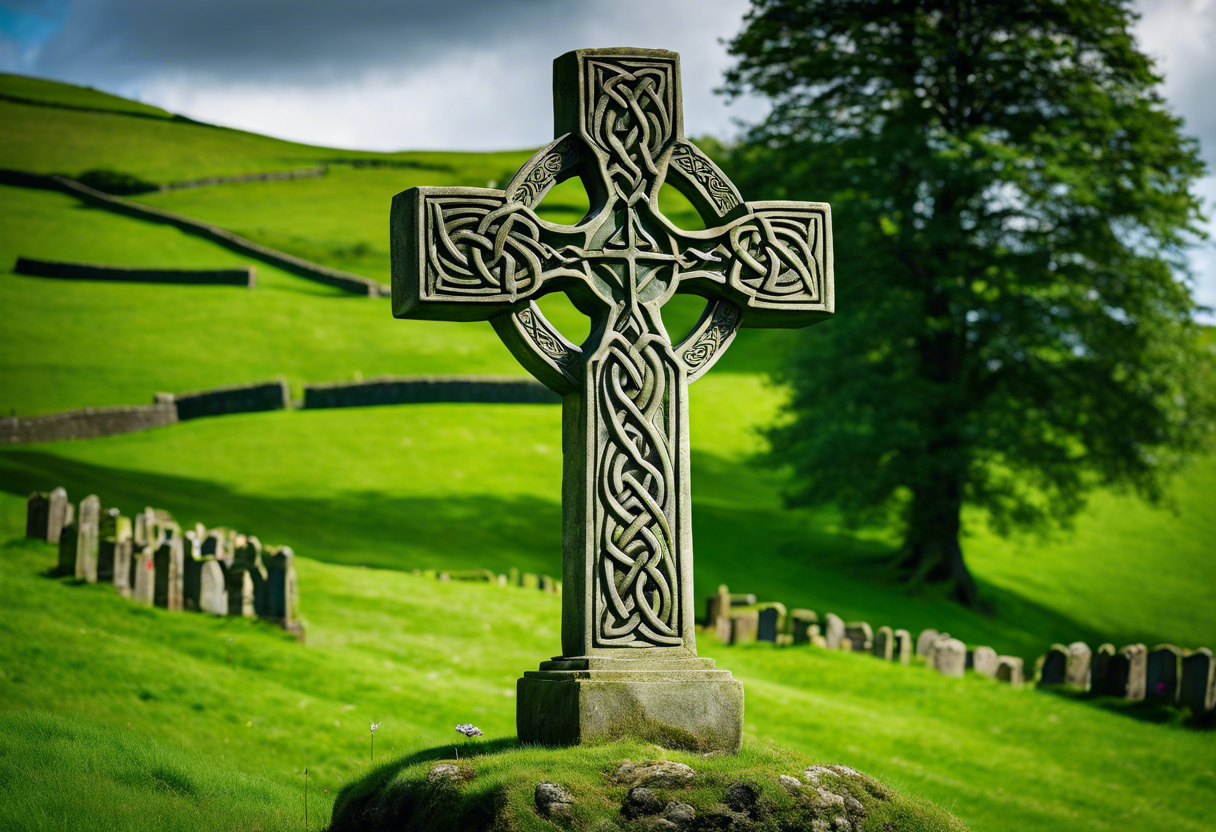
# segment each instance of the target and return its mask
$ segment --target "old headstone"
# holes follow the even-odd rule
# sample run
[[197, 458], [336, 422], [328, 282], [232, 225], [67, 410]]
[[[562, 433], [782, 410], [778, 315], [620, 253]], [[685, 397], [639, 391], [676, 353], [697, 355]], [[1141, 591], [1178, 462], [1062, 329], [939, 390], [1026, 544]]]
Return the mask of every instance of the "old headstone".
[[1114, 695], [1115, 685], [1112, 676], [1113, 662], [1116, 652], [1112, 644], [1101, 644], [1094, 653], [1091, 668], [1091, 676], [1090, 693], [1095, 696]]
[[[943, 632], [937, 634], [929, 643], [925, 655], [926, 664], [930, 667], [936, 667], [936, 652], [939, 646], [952, 638], [948, 633]], [[965, 650], [964, 652], [964, 663], [965, 661]]]
[[125, 597], [130, 597], [132, 590], [132, 571], [133, 539], [131, 518], [120, 515], [115, 520], [115, 527], [113, 540], [112, 575], [112, 583], [119, 594]]
[[978, 646], [973, 652], [973, 668], [976, 673], [991, 678], [995, 678], [999, 662], [997, 653], [993, 648], [986, 646]]
[[43, 492], [33, 492], [27, 499], [27, 514], [26, 537], [45, 540], [47, 539], [50, 504], [49, 496]]
[[224, 575], [228, 606], [228, 616], [251, 618], [255, 616], [254, 589], [254, 582], [248, 570], [241, 566], [234, 565], [225, 571]]
[[221, 564], [212, 555], [203, 559], [200, 572], [199, 610], [204, 613], [215, 615], [228, 615], [229, 609], [225, 577]]
[[154, 604], [172, 611], [179, 611], [183, 610], [184, 588], [184, 560], [183, 539], [179, 529], [167, 525], [160, 528], [160, 539], [154, 551], [155, 577]]
[[131, 581], [132, 589], [131, 596], [132, 600], [138, 603], [150, 606], [155, 603], [156, 580], [155, 561], [156, 547], [150, 543], [134, 551], [132, 559]]
[[197, 612], [201, 610], [201, 582], [203, 559], [201, 552], [201, 542], [195, 529], [186, 529], [182, 537], [182, 610]]
[[1047, 653], [1037, 681], [1038, 686], [1055, 685], [1060, 685], [1065, 683], [1068, 660], [1068, 649], [1061, 644], [1053, 644]]
[[790, 612], [792, 642], [797, 645], [809, 642], [811, 634], [808, 628], [819, 623], [818, 615], [814, 611], [805, 609], [795, 609]]
[[937, 638], [939, 634], [937, 630], [929, 628], [922, 631], [919, 635], [916, 642], [916, 656], [921, 657], [927, 657], [929, 651], [933, 643]]
[[[571, 51], [554, 61], [555, 141], [538, 151], [502, 190], [447, 187], [413, 188], [394, 197], [392, 215], [393, 314], [405, 318], [489, 320], [512, 352], [539, 380], [563, 397], [563, 578], [562, 655], [518, 682], [517, 727], [521, 742], [574, 745], [616, 735], [628, 724], [635, 735], [679, 736], [705, 750], [737, 751], [742, 729], [742, 684], [696, 655], [692, 589], [688, 412], [688, 387], [721, 356], [741, 325], [802, 326], [824, 320], [834, 311], [829, 206], [785, 201], [747, 204], [722, 172], [683, 136], [678, 54], [659, 50], [616, 48]], [[578, 174], [592, 194], [593, 213], [572, 227], [545, 222], [534, 211], [551, 186]], [[552, 291], [563, 291], [592, 319], [591, 336], [579, 347], [545, 320], [534, 300]], [[661, 308], [677, 290], [709, 299], [703, 317], [684, 341], [673, 344], [663, 324]], [[659, 191], [666, 182], [690, 199], [707, 230], [685, 233], [659, 212]]]
[[941, 675], [961, 678], [964, 674], [965, 668], [966, 646], [962, 641], [952, 638], [938, 639], [933, 652], [934, 658], [934, 666]]
[[1019, 657], [1005, 656], [998, 656], [995, 677], [997, 681], [1010, 684], [1014, 686], [1021, 686], [1024, 681], [1023, 659]]
[[100, 517], [98, 537], [98, 553], [96, 573], [98, 582], [114, 583], [115, 551], [117, 547], [117, 527], [120, 511], [116, 508], [111, 508], [103, 511]]
[[238, 535], [234, 542], [234, 555], [233, 568], [242, 569], [248, 573], [253, 585], [253, 601], [255, 614], [259, 616], [266, 615], [267, 572], [262, 557], [262, 546], [260, 540], [255, 536]]
[[833, 650], [840, 649], [843, 641], [846, 636], [844, 621], [833, 613], [826, 613], [824, 621], [824, 636], [827, 649]]
[[1191, 709], [1195, 715], [1206, 714], [1216, 709], [1216, 666], [1213, 661], [1213, 653], [1207, 648], [1200, 648], [1182, 658], [1182, 678], [1180, 688], [1179, 705]]
[[759, 611], [752, 610], [732, 613], [730, 618], [731, 626], [731, 633], [729, 643], [734, 644], [752, 643], [756, 641], [759, 621]]
[[211, 529], [206, 534], [203, 540], [201, 549], [203, 557], [210, 556], [224, 564], [229, 565], [233, 562], [234, 554], [232, 540], [235, 535], [229, 529]]
[[845, 627], [845, 636], [851, 640], [853, 652], [870, 652], [873, 645], [873, 634], [871, 626], [867, 621], [848, 622]]
[[68, 523], [62, 526], [61, 532], [58, 542], [58, 562], [56, 571], [58, 575], [74, 575], [76, 570], [78, 538], [77, 530], [74, 523]]
[[891, 661], [894, 654], [894, 635], [891, 627], [884, 625], [879, 627], [874, 636], [872, 650], [873, 655], [887, 661]]
[[1068, 647], [1068, 657], [1065, 675], [1065, 684], [1073, 688], [1084, 691], [1088, 689], [1092, 651], [1085, 642], [1072, 642]]
[[68, 522], [67, 511], [69, 504], [66, 491], [63, 487], [56, 487], [48, 495], [47, 520], [45, 534], [45, 539], [51, 543], [59, 543], [63, 526]]
[[1154, 647], [1147, 655], [1145, 673], [1145, 699], [1159, 704], [1174, 705], [1178, 697], [1182, 652], [1178, 647], [1168, 644], [1161, 644]]
[[1112, 665], [1116, 695], [1121, 696], [1129, 701], [1144, 701], [1145, 695], [1147, 648], [1142, 644], [1131, 644], [1122, 648], [1114, 659]]
[[88, 495], [80, 504], [79, 520], [77, 524], [77, 543], [75, 573], [75, 578], [91, 583], [97, 583], [97, 566], [99, 542], [99, 528], [101, 509], [100, 499], [95, 495]]
[[556, 593], [556, 581], [551, 576], [545, 575], [540, 575], [538, 581], [538, 589], [543, 592]]
[[267, 570], [267, 606], [266, 617], [279, 624], [285, 629], [298, 635], [303, 634], [299, 616], [298, 583], [293, 550], [288, 546], [270, 547], [264, 554], [263, 560]]
[[893, 634], [894, 642], [893, 660], [905, 665], [909, 665], [911, 661], [913, 650], [913, 642], [909, 631], [905, 629], [896, 629]]
[[764, 641], [776, 643], [778, 639], [780, 622], [780, 610], [776, 607], [771, 606], [758, 611], [757, 633], [756, 637], [758, 641]]

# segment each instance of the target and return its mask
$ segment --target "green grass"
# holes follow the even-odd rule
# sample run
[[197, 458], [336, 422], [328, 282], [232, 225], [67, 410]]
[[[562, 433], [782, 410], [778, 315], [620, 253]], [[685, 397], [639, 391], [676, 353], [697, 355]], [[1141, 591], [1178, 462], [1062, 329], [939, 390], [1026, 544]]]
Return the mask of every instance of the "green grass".
[[0, 94], [13, 97], [67, 107], [85, 108], [171, 119], [172, 114], [158, 107], [106, 93], [89, 87], [85, 87], [28, 76], [5, 73], [0, 73]]
[[[0, 556], [9, 569], [0, 597], [0, 828], [301, 828], [303, 767], [310, 766], [319, 813], [341, 786], [373, 775], [365, 760], [368, 722], [385, 720], [376, 748], [389, 761], [449, 745], [454, 723], [472, 721], [501, 741], [513, 734], [514, 678], [558, 650], [559, 600], [548, 595], [426, 582], [402, 573], [423, 566], [560, 573], [560, 407], [428, 405], [232, 416], [100, 440], [0, 449]], [[1108, 493], [1097, 493], [1071, 535], [1004, 541], [972, 526], [964, 549], [995, 612], [984, 616], [889, 583], [879, 561], [894, 543], [888, 529], [844, 530], [833, 513], [782, 510], [780, 473], [756, 466], [757, 429], [776, 418], [784, 393], [763, 380], [790, 342], [781, 331], [743, 331], [720, 365], [690, 389], [697, 597], [723, 583], [767, 599], [917, 631], [930, 626], [1031, 660], [1055, 640], [1216, 646], [1211, 594], [1216, 582], [1216, 459], [1200, 457], [1178, 478], [1176, 514]], [[350, 297], [260, 264], [256, 289], [76, 283], [13, 275], [16, 255], [130, 265], [225, 266], [244, 262], [237, 255], [177, 231], [89, 208], [62, 194], [0, 187], [0, 413], [36, 414], [80, 406], [147, 402], [153, 394], [284, 376], [292, 384], [388, 374], [451, 373], [523, 374], [488, 325], [392, 320], [386, 300]], [[1210, 739], [1150, 712], [1120, 709], [810, 650], [726, 649], [702, 638], [702, 647], [747, 684], [749, 749], [777, 742], [824, 761], [851, 764], [901, 789], [939, 801], [977, 829], [1201, 829], [1209, 825], [1216, 764]], [[46, 545], [20, 542], [25, 494], [63, 484], [75, 501], [92, 491], [129, 514], [149, 504], [170, 509], [182, 522], [230, 525], [297, 549], [309, 642], [303, 648], [266, 626], [135, 608], [106, 589], [40, 577], [54, 557]], [[515, 154], [398, 154], [387, 157], [423, 167], [358, 169], [336, 164], [324, 179], [201, 188], [142, 197], [333, 266], [387, 279], [387, 200], [408, 185], [501, 181], [527, 155]], [[158, 181], [302, 166], [341, 152], [188, 123], [0, 103], [0, 150], [6, 167], [71, 173], [106, 166]], [[0, 75], [0, 91], [90, 104], [93, 94]], [[550, 195], [541, 212], [557, 222], [578, 214], [573, 182]], [[545, 311], [576, 341], [587, 324], [559, 297]], [[687, 304], [670, 315], [673, 332], [687, 326], [696, 308]], [[691, 225], [686, 209], [673, 199], [663, 209]]]

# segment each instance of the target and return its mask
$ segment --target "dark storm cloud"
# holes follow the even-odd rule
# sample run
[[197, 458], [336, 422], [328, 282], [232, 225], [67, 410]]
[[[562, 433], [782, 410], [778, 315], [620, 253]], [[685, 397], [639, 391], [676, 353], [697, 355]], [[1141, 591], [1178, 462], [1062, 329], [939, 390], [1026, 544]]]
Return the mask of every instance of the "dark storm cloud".
[[37, 61], [39, 72], [76, 79], [128, 79], [152, 72], [182, 74], [213, 81], [256, 79], [275, 83], [326, 83], [389, 67], [404, 73], [451, 54], [498, 44], [526, 51], [529, 40], [579, 17], [564, 15], [560, 0], [467, 0], [383, 2], [372, 0], [210, 0], [206, 2], [149, 2], [145, 0], [78, 0], [70, 8], [61, 30], [45, 42]]

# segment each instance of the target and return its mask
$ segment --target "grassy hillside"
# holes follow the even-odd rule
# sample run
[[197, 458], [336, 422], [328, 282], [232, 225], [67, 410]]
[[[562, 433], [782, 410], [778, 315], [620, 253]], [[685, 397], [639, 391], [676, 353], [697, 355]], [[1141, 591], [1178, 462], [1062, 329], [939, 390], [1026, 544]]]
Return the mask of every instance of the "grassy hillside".
[[[435, 584], [402, 573], [416, 567], [483, 566], [560, 574], [560, 408], [552, 406], [427, 405], [233, 416], [99, 440], [0, 449], [0, 539], [10, 571], [0, 594], [0, 828], [70, 828], [77, 817], [97, 828], [301, 828], [303, 767], [311, 767], [318, 812], [339, 786], [364, 775], [368, 721], [387, 720], [375, 747], [386, 754], [446, 753], [455, 722], [473, 721], [499, 740], [512, 734], [514, 678], [557, 650], [558, 599], [529, 593]], [[1211, 594], [1216, 584], [1216, 463], [1199, 459], [1178, 480], [1176, 512], [1151, 509], [1125, 497], [1099, 493], [1070, 536], [1003, 541], [973, 527], [965, 552], [996, 612], [987, 617], [889, 585], [877, 561], [893, 543], [887, 529], [844, 530], [832, 514], [781, 509], [781, 474], [755, 465], [756, 429], [776, 418], [784, 394], [764, 379], [788, 342], [783, 332], [744, 331], [721, 364], [691, 389], [696, 594], [708, 595], [720, 581], [770, 600], [917, 630], [929, 625], [1031, 660], [1054, 641], [1216, 644]], [[73, 283], [12, 275], [16, 254], [129, 265], [222, 266], [243, 262], [232, 253], [179, 232], [89, 208], [62, 194], [0, 186], [0, 413], [32, 414], [89, 405], [145, 402], [158, 390], [181, 391], [283, 375], [297, 391], [304, 382], [411, 373], [523, 373], [487, 325], [392, 320], [385, 299], [352, 298], [260, 264], [256, 289]], [[870, 659], [805, 650], [730, 649], [701, 645], [747, 683], [749, 743], [783, 743], [826, 761], [847, 763], [947, 805], [978, 829], [1202, 829], [1212, 818], [1202, 798], [1216, 783], [1211, 737], [1066, 699], [884, 666]], [[186, 521], [230, 525], [297, 549], [310, 644], [303, 648], [266, 627], [133, 608], [107, 591], [39, 577], [53, 557], [49, 546], [19, 541], [27, 493], [63, 484], [76, 501], [91, 491], [129, 513], [151, 503]], [[335, 163], [323, 179], [208, 187], [139, 197], [324, 263], [387, 280], [387, 201], [412, 183], [485, 185], [500, 180], [528, 155], [518, 154], [359, 154], [400, 166], [364, 169]], [[5, 167], [74, 173], [105, 166], [155, 181], [295, 167], [353, 154], [174, 120], [0, 102], [0, 153]], [[120, 110], [88, 90], [0, 75], [0, 93]], [[568, 221], [580, 212], [573, 184], [545, 200], [549, 218]], [[545, 310], [571, 336], [587, 331], [582, 317], [558, 297]], [[687, 326], [696, 304], [673, 310], [669, 329]]]

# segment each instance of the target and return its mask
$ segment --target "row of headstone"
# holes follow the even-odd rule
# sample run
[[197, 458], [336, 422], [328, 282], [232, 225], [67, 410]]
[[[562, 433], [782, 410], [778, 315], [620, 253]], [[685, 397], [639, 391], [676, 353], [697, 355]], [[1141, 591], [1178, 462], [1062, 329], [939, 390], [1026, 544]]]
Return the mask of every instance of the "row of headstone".
[[479, 568], [460, 570], [437, 570], [416, 568], [411, 572], [416, 576], [429, 578], [433, 577], [442, 582], [452, 581], [482, 583], [504, 587], [508, 586], [538, 590], [560, 595], [562, 584], [550, 576], [531, 573], [522, 573], [516, 568], [512, 567], [506, 574], [496, 574], [489, 569]]
[[1197, 714], [1212, 712], [1216, 703], [1216, 677], [1211, 649], [1203, 648], [1192, 651], [1183, 650], [1171, 644], [1160, 644], [1150, 650], [1143, 644], [1130, 644], [1117, 651], [1112, 644], [1102, 644], [1094, 652], [1082, 641], [1067, 646], [1055, 644], [1037, 661], [1037, 685], [1042, 686], [1060, 686], [1098, 696], [1111, 696], [1134, 702], [1143, 701], [1156, 704], [1189, 708]]
[[303, 631], [298, 612], [298, 586], [292, 548], [285, 546], [264, 548], [258, 538], [222, 528], [208, 530], [201, 523], [184, 531], [168, 512], [150, 507], [130, 519], [115, 508], [103, 510], [97, 495], [86, 496], [75, 513], [63, 487], [48, 493], [32, 493], [27, 502], [27, 536], [58, 543], [58, 573], [89, 583], [111, 583], [117, 592], [135, 602], [176, 611], [182, 610], [267, 619], [302, 638]]

